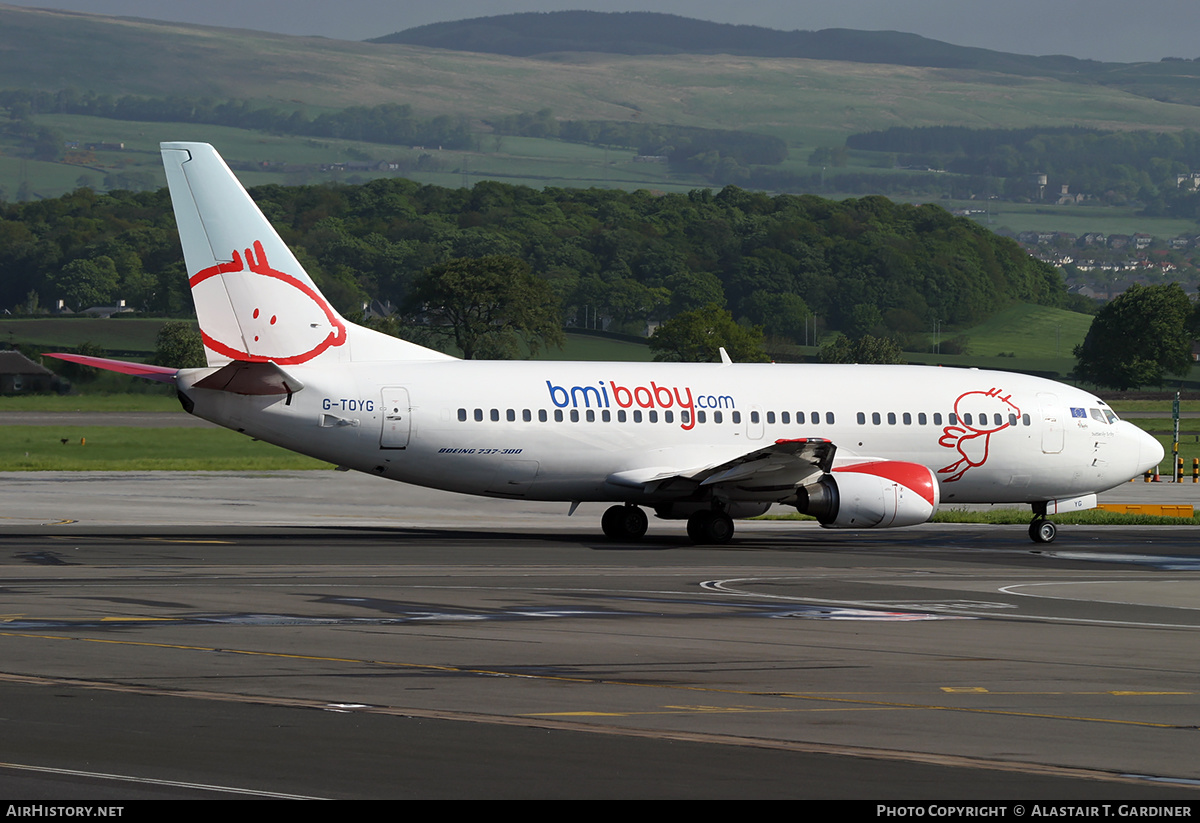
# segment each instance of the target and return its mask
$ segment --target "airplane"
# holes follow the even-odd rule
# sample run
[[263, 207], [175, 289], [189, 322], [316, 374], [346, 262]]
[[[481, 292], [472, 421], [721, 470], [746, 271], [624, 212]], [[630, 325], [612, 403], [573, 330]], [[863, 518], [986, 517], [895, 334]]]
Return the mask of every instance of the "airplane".
[[1031, 505], [1030, 538], [1043, 544], [1055, 540], [1054, 514], [1096, 507], [1098, 494], [1145, 472], [1163, 460], [1163, 446], [1085, 391], [1033, 376], [985, 370], [910, 366], [738, 364], [722, 350], [719, 363], [464, 361], [349, 322], [333, 308], [212, 146], [172, 141], [161, 149], [208, 366], [180, 369], [62, 353], [50, 356], [173, 384], [185, 411], [233, 430], [336, 465], [396, 481], [473, 495], [570, 503], [569, 515], [583, 502], [609, 502], [600, 526], [610, 540], [636, 541], [648, 531], [647, 507], [660, 519], [686, 520], [689, 539], [698, 544], [726, 544], [734, 534], [734, 519], [758, 516], [777, 503], [813, 516], [827, 528], [870, 529], [923, 524], [944, 504], [1018, 503]]

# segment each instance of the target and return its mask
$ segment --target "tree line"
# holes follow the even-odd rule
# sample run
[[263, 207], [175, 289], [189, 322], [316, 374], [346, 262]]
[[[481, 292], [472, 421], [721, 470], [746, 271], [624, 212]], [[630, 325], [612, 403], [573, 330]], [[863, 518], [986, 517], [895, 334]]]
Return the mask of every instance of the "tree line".
[[[1056, 269], [1030, 257], [1015, 243], [933, 205], [915, 206], [872, 197], [835, 202], [808, 195], [770, 196], [733, 187], [659, 196], [644, 192], [531, 188], [484, 181], [469, 189], [453, 189], [382, 178], [362, 185], [261, 186], [250, 192], [332, 302], [343, 313], [351, 314], [373, 299], [405, 305], [424, 271], [457, 260], [499, 256], [518, 260], [548, 286], [566, 324], [643, 335], [648, 323], [714, 305], [774, 336], [800, 342], [815, 324], [857, 339], [869, 334], [917, 344], [938, 320], [944, 325], [971, 325], [1015, 301], [1074, 308]], [[73, 311], [122, 298], [139, 311], [183, 317], [192, 310], [167, 191], [95, 193], [83, 188], [60, 198], [0, 205], [0, 306], [19, 312], [43, 310], [62, 298]]]
[[197, 123], [263, 131], [273, 133], [325, 138], [336, 138], [393, 145], [436, 145], [448, 149], [473, 149], [476, 139], [466, 119], [442, 115], [428, 118], [418, 117], [407, 104], [383, 104], [371, 107], [355, 106], [310, 117], [303, 111], [257, 106], [248, 101], [176, 96], [157, 98], [134, 95], [115, 96], [71, 89], [55, 91], [0, 90], [0, 107], [7, 109], [11, 120], [20, 123], [39, 113], [74, 114], [129, 121]]
[[974, 129], [965, 127], [937, 126], [929, 127], [896, 127], [847, 137], [846, 148], [894, 153], [901, 165], [929, 166], [964, 175], [999, 178], [1005, 181], [995, 193], [1014, 197], [1031, 195], [1030, 174], [1047, 174], [1050, 189], [1056, 192], [1060, 185], [1068, 185], [1072, 192], [1088, 193], [1106, 202], [1141, 201], [1149, 208], [1165, 213], [1179, 196], [1175, 175], [1200, 171], [1200, 131], [1186, 130], [1173, 132], [1129, 131], [1116, 132], [1077, 127], [1004, 129]]

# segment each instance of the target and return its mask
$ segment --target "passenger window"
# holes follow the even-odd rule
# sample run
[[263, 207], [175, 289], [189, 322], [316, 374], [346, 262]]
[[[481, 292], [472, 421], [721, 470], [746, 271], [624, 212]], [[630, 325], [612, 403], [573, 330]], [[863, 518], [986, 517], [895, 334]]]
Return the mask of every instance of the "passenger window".
[[897, 421], [896, 414], [893, 412], [889, 412], [887, 415], [887, 421], [889, 425], [895, 425]]
[[973, 425], [973, 421], [972, 416], [969, 412], [963, 415], [963, 420], [965, 424], [969, 426]]
[[950, 425], [957, 425], [958, 421], [955, 413], [950, 413], [948, 416], [948, 420]]
[[813, 424], [818, 424], [820, 421], [820, 417], [819, 413], [814, 411], [810, 413], [810, 422]]
[[498, 422], [500, 418], [499, 410], [494, 408], [490, 410], [490, 420], [493, 422]]
[[760, 415], [758, 411], [752, 411], [750, 414], [750, 422], [756, 424], [760, 422]]
[[585, 413], [587, 422], [595, 422], [595, 414], [594, 410], [587, 409]]
[[461, 422], [465, 422], [467, 419], [467, 410], [464, 408], [460, 408], [458, 411], [458, 420]]
[[572, 409], [570, 412], [570, 418], [571, 422], [575, 423], [579, 422], [580, 417], [579, 416], [579, 411], [576, 409]]
[[789, 412], [781, 412], [781, 424], [790, 424], [790, 416]]
[[1023, 425], [1027, 426], [1031, 425], [1031, 421], [1029, 413], [1022, 414], [1022, 421]]
[[942, 415], [939, 413], [933, 413], [933, 424], [937, 426], [942, 425]]
[[555, 422], [563, 422], [564, 418], [563, 413], [561, 409], [555, 409], [554, 416]]
[[873, 425], [881, 425], [881, 415], [877, 412], [873, 412], [871, 418], [872, 416], [872, 421]]
[[826, 412], [826, 423], [829, 425], [833, 425], [835, 421], [835, 416], [833, 412]]
[[651, 423], [658, 423], [658, 414], [656, 410], [652, 410], [648, 412], [648, 421]]
[[714, 411], [713, 420], [715, 424], [720, 424], [723, 420], [723, 416], [722, 412], [718, 411]]
[[681, 422], [685, 424], [689, 423], [691, 419], [691, 413], [685, 410], [680, 412]]
[[608, 423], [606, 422], [611, 422], [611, 412], [606, 409], [602, 411], [602, 421]]
[[664, 411], [664, 422], [668, 423], [672, 423], [674, 419], [673, 411]]
[[483, 410], [478, 408], [474, 410], [474, 418], [476, 422], [483, 422]]
[[927, 417], [926, 413], [918, 413], [918, 424], [923, 426], [927, 425]]
[[731, 414], [732, 422], [735, 424], [741, 424], [741, 415], [740, 411], [733, 411]]
[[506, 412], [506, 418], [508, 422], [515, 422], [516, 417], [515, 414], [515, 410], [509, 408]]
[[522, 420], [525, 422], [532, 422], [532, 415], [530, 409], [523, 409], [522, 414]]
[[623, 423], [627, 422], [627, 415], [626, 411], [622, 409], [618, 411], [617, 415], [617, 419], [619, 423]]
[[902, 417], [902, 421], [904, 425], [912, 425], [912, 417], [910, 413], [903, 413]]
[[766, 415], [766, 422], [769, 424], [773, 424], [776, 422], [775, 417], [775, 413], [772, 411], [768, 411]]
[[548, 418], [547, 411], [544, 409], [538, 409], [538, 420], [543, 423], [547, 422]]
[[866, 419], [865, 413], [862, 412], [858, 412], [856, 418], [859, 425], [865, 425]]
[[698, 423], [702, 424], [706, 423], [707, 416], [705, 411], [700, 411], [696, 412], [697, 418]]
[[639, 410], [634, 410], [633, 415], [633, 422], [638, 423], [642, 423], [642, 412]]

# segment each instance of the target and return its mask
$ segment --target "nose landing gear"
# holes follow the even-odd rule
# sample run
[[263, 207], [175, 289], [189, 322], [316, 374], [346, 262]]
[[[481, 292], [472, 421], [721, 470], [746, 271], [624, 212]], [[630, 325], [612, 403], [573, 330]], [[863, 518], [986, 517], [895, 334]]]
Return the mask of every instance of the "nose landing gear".
[[1053, 522], [1046, 519], [1044, 515], [1036, 515], [1031, 522], [1029, 528], [1029, 535], [1032, 541], [1036, 543], [1050, 543], [1054, 541], [1057, 531], [1057, 527]]

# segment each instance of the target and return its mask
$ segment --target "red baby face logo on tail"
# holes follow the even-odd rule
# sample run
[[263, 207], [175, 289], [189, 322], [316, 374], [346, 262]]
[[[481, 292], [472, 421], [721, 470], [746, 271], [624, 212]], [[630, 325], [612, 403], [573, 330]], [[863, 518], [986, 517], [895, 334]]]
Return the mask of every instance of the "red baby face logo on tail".
[[[245, 249], [244, 257], [235, 249], [232, 261], [201, 270], [188, 281], [198, 305], [204, 302], [223, 305], [233, 304], [241, 339], [217, 340], [202, 328], [203, 341], [208, 348], [234, 360], [292, 365], [308, 362], [331, 347], [343, 345], [347, 339], [345, 326], [323, 297], [309, 285], [286, 273], [270, 267], [262, 243], [255, 240], [252, 249]], [[229, 275], [249, 279], [245, 282], [236, 282]], [[221, 294], [207, 295], [207, 290], [217, 290]]]
[[[962, 394], [955, 400], [954, 411], [957, 424], [945, 426], [938, 442], [944, 447], [955, 449], [959, 455], [959, 460], [938, 470], [938, 474], [951, 474], [942, 481], [947, 483], [959, 480], [971, 468], [982, 465], [987, 462], [992, 435], [1012, 425], [1011, 416], [1020, 417], [1021, 411], [1011, 400], [1011, 395], [1000, 396], [1001, 389], [993, 388], [987, 391], [973, 391]], [[968, 415], [971, 422], [964, 422], [964, 411]]]

